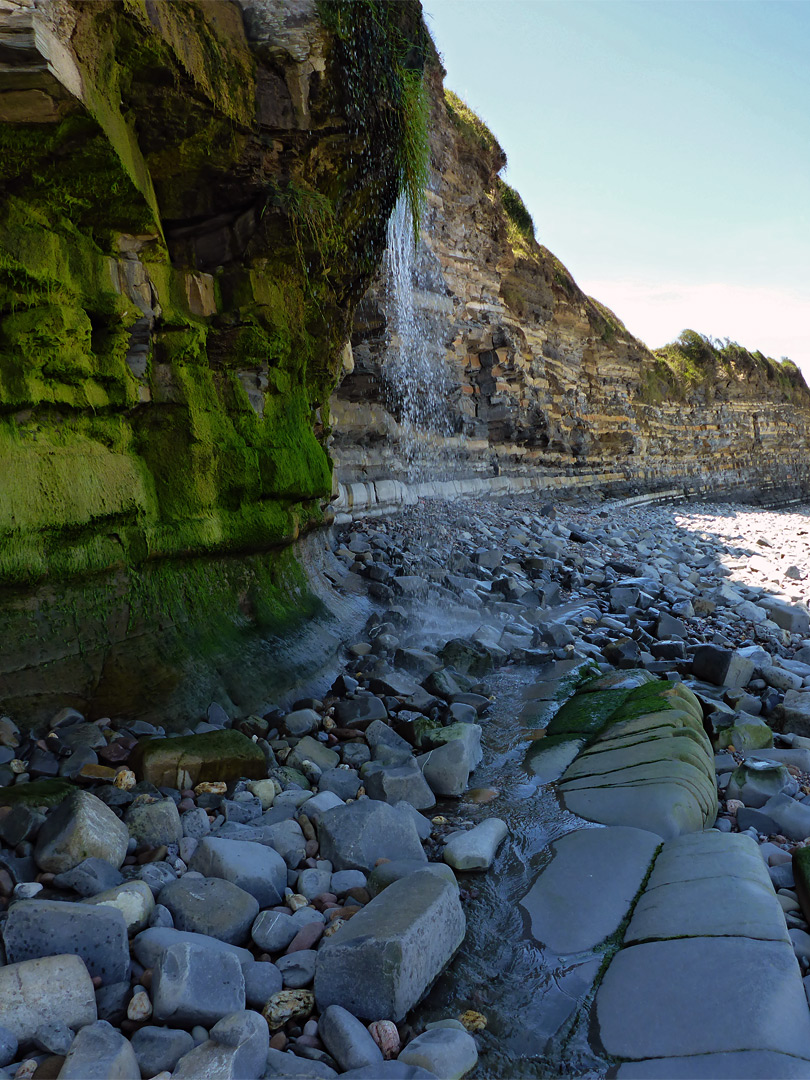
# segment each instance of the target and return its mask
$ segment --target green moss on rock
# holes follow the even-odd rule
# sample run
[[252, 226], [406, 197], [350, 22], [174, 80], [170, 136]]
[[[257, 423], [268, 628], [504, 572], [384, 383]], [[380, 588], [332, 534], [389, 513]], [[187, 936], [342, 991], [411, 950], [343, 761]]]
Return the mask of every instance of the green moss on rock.
[[33, 781], [8, 787], [0, 788], [0, 806], [12, 806], [22, 804], [31, 807], [41, 806], [52, 807], [59, 805], [66, 797], [76, 790], [75, 786], [67, 780], [55, 779]]
[[242, 778], [259, 779], [266, 777], [267, 771], [264, 755], [260, 748], [242, 733], [231, 729], [178, 738], [140, 740], [132, 753], [130, 765], [139, 778], [159, 786], [177, 787], [179, 774], [186, 772], [194, 785], [203, 782], [231, 781]]

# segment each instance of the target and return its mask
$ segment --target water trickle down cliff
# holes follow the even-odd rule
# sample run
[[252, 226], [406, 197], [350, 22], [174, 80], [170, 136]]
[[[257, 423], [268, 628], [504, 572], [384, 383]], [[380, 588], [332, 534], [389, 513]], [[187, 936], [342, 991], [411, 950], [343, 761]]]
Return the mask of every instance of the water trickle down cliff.
[[493, 135], [456, 97], [444, 91], [441, 68], [431, 67], [432, 105], [431, 123], [432, 167], [426, 218], [416, 257], [422, 285], [415, 293], [416, 318], [428, 340], [442, 342], [450, 435], [438, 431], [432, 480], [407, 493], [395, 482], [408, 479], [396, 436], [402, 416], [383, 394], [388, 337], [383, 278], [377, 280], [357, 309], [353, 333], [353, 369], [332, 397], [333, 449], [343, 487], [338, 510], [347, 513], [419, 494], [547, 488], [551, 492], [593, 488], [624, 495], [654, 490], [735, 492], [740, 497], [775, 486], [799, 494], [807, 490], [810, 437], [810, 395], [798, 369], [740, 349], [704, 350], [701, 355], [653, 355], [610, 310], [582, 292], [562, 263], [535, 239], [531, 221], [517, 194], [499, 177], [506, 158]]

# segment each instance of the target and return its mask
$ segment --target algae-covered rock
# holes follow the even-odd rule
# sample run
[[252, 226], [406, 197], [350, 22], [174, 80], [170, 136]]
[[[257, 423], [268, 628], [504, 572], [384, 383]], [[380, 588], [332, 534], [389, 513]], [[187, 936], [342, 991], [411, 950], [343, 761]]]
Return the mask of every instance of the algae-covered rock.
[[139, 779], [161, 786], [179, 787], [187, 785], [178, 783], [179, 773], [186, 773], [192, 784], [210, 781], [227, 781], [241, 778], [260, 779], [267, 777], [267, 769], [264, 755], [261, 749], [242, 733], [232, 730], [223, 730], [172, 739], [146, 739], [139, 742], [132, 754], [131, 765]]
[[716, 747], [720, 750], [731, 746], [740, 751], [770, 748], [773, 746], [773, 732], [767, 723], [759, 717], [742, 715], [733, 726], [721, 729], [718, 733], [715, 740]]
[[69, 781], [58, 779], [49, 779], [15, 785], [11, 787], [0, 788], [0, 806], [11, 806], [21, 804], [33, 807], [38, 806], [55, 807], [76, 789]]

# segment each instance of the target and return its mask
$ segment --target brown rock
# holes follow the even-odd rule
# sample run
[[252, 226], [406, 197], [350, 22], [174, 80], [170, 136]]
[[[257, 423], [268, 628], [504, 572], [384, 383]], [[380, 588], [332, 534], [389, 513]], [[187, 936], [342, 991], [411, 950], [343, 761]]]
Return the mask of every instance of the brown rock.
[[294, 953], [298, 951], [313, 949], [324, 933], [325, 925], [320, 922], [312, 921], [304, 926], [295, 936], [286, 950], [287, 955]]

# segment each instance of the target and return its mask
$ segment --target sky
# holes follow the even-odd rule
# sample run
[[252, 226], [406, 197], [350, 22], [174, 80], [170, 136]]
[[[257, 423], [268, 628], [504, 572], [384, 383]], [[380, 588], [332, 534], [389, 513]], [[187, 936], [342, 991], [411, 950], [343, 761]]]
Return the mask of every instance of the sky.
[[534, 219], [537, 238], [567, 266], [582, 289], [614, 310], [632, 332], [654, 349], [674, 339], [685, 327], [796, 362], [810, 379], [810, 0], [422, 0], [427, 19], [447, 71], [446, 83], [484, 119], [508, 154], [505, 179], [520, 192]]

